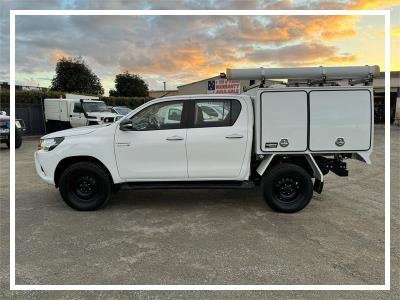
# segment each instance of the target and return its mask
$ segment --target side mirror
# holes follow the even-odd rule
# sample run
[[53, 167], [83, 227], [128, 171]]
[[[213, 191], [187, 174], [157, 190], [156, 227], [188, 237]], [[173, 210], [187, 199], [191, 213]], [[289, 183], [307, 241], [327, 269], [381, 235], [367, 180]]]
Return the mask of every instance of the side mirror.
[[132, 119], [131, 121], [128, 117], [127, 119], [122, 120], [119, 125], [119, 129], [122, 131], [131, 131], [133, 130], [132, 125]]

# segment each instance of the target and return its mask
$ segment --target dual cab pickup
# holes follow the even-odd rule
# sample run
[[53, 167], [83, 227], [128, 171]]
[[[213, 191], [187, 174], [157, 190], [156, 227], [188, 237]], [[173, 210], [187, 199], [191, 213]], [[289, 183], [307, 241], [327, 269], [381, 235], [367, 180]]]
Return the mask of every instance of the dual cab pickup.
[[314, 191], [321, 193], [325, 174], [331, 171], [340, 176], [347, 176], [345, 158], [353, 158], [369, 163], [373, 144], [373, 103], [372, 88], [367, 86], [329, 86], [311, 87], [293, 87], [259, 88], [251, 95], [197, 95], [160, 98], [146, 103], [114, 123], [95, 126], [75, 128], [52, 133], [41, 138], [39, 148], [35, 153], [36, 171], [43, 180], [59, 188], [62, 197], [70, 207], [80, 210], [95, 210], [107, 203], [113, 191], [120, 189], [160, 188], [252, 188], [260, 185], [266, 201], [274, 210], [285, 212], [295, 212], [304, 208], [309, 202]]

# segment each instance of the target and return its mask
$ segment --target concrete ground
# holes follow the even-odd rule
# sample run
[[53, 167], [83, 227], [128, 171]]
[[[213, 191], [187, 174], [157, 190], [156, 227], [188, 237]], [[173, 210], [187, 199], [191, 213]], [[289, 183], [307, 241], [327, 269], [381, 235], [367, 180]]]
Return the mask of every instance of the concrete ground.
[[[126, 191], [118, 193], [106, 208], [93, 212], [80, 212], [70, 209], [62, 200], [56, 188], [44, 184], [35, 173], [33, 156], [38, 140], [25, 139], [21, 148], [16, 150], [16, 284], [286, 284], [356, 284], [365, 285], [384, 284], [384, 131], [382, 125], [375, 128], [375, 147], [370, 166], [354, 160], [349, 161], [350, 175], [346, 179], [328, 174], [323, 195], [315, 195], [309, 206], [299, 213], [287, 215], [274, 212], [265, 204], [259, 190], [176, 190]], [[223, 291], [219, 292], [201, 291], [141, 291], [119, 292], [9, 291], [9, 151], [3, 145], [0, 153], [1, 173], [0, 194], [1, 216], [1, 298], [40, 299], [98, 298], [118, 299], [145, 298], [195, 299], [214, 298], [236, 299], [251, 298], [308, 299], [312, 298], [369, 299], [399, 299], [399, 228], [399, 172], [400, 128], [392, 127], [391, 136], [392, 163], [391, 244], [391, 291], [317, 291]]]

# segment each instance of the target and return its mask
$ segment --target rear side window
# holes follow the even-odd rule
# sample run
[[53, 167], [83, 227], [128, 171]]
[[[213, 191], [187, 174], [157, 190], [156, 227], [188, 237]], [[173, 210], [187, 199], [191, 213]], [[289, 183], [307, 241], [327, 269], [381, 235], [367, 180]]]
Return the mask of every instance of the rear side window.
[[215, 127], [232, 126], [236, 121], [240, 113], [241, 109], [241, 103], [237, 100], [196, 100], [194, 106], [194, 127]]

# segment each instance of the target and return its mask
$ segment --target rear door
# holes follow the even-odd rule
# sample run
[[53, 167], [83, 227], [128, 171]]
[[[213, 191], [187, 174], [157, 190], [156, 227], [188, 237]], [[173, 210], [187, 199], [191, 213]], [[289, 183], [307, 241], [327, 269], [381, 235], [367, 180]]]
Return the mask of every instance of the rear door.
[[190, 179], [234, 179], [239, 176], [243, 164], [248, 137], [247, 110], [245, 103], [235, 99], [228, 99], [224, 100], [217, 99], [213, 100], [207, 99], [202, 100], [193, 100], [191, 114], [191, 128], [188, 129], [186, 142], [188, 162], [188, 174]]
[[68, 122], [69, 120], [69, 113], [68, 106], [69, 102], [61, 100], [59, 102], [59, 111], [60, 113], [59, 120], [64, 122]]

